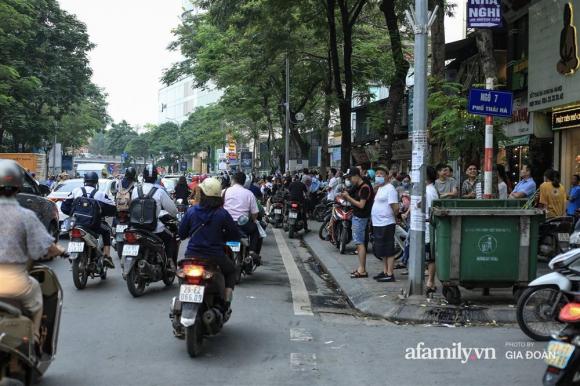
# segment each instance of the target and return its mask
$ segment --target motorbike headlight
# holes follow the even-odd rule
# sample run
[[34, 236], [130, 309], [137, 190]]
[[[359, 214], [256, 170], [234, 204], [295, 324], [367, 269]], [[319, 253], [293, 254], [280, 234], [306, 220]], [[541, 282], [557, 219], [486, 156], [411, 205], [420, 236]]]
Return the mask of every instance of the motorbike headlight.
[[580, 247], [580, 232], [574, 232], [570, 237], [569, 242], [571, 247]]

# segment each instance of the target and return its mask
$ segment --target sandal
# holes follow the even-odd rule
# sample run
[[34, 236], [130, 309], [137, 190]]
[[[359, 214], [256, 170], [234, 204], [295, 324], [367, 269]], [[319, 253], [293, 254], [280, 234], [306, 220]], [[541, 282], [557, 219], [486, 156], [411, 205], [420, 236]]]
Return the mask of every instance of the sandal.
[[355, 249], [354, 251], [350, 252], [350, 255], [358, 255], [358, 251]]
[[355, 271], [349, 276], [353, 279], [362, 278], [368, 278], [368, 274], [367, 272], [363, 273], [357, 272], [359, 271]]
[[435, 286], [431, 287], [426, 287], [426, 294], [427, 296], [431, 294], [431, 293], [435, 293], [437, 291], [437, 287]]

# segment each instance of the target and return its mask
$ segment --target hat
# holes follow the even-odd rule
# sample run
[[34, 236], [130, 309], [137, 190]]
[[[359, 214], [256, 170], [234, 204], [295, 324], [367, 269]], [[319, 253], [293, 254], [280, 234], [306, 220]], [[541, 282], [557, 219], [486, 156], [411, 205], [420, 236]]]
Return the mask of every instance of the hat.
[[381, 170], [382, 171], [386, 173], [389, 173], [389, 169], [384, 165], [378, 165], [375, 167], [375, 171]]
[[347, 178], [349, 178], [353, 176], [359, 176], [360, 178], [360, 170], [356, 167], [352, 167], [348, 169], [344, 177]]
[[221, 197], [222, 195], [221, 183], [218, 179], [211, 177], [213, 178], [207, 178], [199, 185], [205, 196], [210, 197]]

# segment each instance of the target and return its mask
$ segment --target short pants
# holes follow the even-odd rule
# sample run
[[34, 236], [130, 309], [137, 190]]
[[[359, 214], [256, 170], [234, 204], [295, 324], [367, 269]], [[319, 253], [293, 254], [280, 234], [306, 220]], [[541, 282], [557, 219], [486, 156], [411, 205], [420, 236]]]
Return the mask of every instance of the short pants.
[[361, 218], [354, 216], [352, 218], [352, 235], [353, 241], [355, 245], [365, 244], [366, 240], [367, 225], [369, 220], [368, 218]]

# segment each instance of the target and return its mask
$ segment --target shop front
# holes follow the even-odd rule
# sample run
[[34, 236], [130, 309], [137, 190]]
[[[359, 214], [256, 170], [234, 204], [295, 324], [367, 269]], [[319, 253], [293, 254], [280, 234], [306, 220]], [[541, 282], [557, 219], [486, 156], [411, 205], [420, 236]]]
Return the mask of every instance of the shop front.
[[529, 64], [528, 108], [530, 112], [542, 114], [549, 118], [550, 127], [554, 134], [553, 145], [554, 160], [553, 167], [561, 172], [562, 181], [568, 188], [572, 175], [580, 172], [578, 163], [580, 152], [580, 76], [578, 72], [580, 65], [577, 30], [577, 22], [580, 18], [580, 6], [573, 7], [577, 3], [565, 0], [542, 0], [529, 8], [529, 45], [530, 49]]

